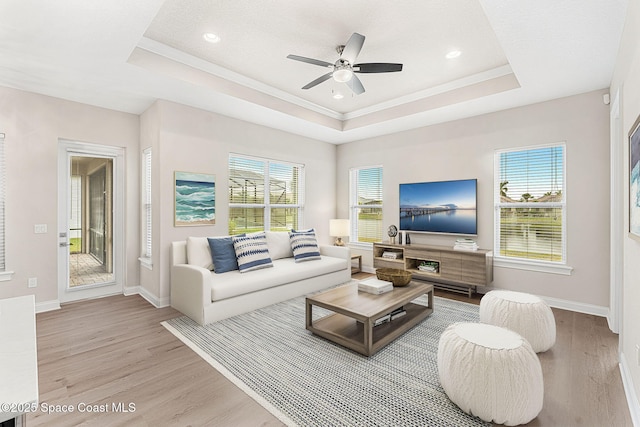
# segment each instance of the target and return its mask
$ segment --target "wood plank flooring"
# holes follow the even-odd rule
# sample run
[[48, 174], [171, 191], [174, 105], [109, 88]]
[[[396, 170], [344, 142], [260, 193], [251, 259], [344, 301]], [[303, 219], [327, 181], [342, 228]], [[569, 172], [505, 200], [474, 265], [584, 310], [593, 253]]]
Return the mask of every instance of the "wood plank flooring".
[[[59, 411], [48, 414], [39, 411], [26, 417], [28, 426], [122, 425], [131, 426], [278, 426], [284, 425], [163, 328], [160, 321], [179, 316], [172, 308], [156, 309], [139, 296], [116, 296], [64, 305], [62, 309], [37, 315], [40, 403]], [[617, 336], [609, 331], [604, 318], [554, 309], [557, 324], [558, 340], [552, 349], [540, 355], [545, 381], [545, 398], [543, 411], [529, 426], [632, 426], [617, 364]], [[437, 291], [438, 295], [478, 304], [480, 298]], [[55, 405], [73, 405], [75, 412], [66, 412], [64, 407]], [[116, 411], [124, 407], [130, 412]]]

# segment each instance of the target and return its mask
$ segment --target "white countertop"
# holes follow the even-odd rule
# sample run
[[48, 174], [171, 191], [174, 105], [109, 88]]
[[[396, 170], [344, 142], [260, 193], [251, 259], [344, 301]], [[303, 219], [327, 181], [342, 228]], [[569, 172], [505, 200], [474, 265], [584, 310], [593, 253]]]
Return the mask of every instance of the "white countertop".
[[29, 404], [38, 405], [37, 345], [36, 340], [35, 299], [33, 295], [25, 296], [0, 300], [0, 422], [16, 417], [28, 410], [19, 410]]

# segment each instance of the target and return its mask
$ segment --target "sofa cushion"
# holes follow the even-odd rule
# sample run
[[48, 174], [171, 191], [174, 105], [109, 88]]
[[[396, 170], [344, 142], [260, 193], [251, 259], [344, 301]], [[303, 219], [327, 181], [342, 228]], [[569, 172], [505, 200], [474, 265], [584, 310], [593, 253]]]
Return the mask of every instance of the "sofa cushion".
[[187, 237], [187, 264], [194, 265], [211, 270], [215, 269], [212, 260], [211, 251], [206, 237]]
[[235, 251], [232, 238], [231, 236], [220, 237], [208, 238], [208, 243], [210, 247], [211, 255], [213, 262], [215, 273], [219, 274], [234, 270], [238, 270], [238, 265]]
[[232, 238], [238, 265], [240, 273], [243, 273], [258, 269], [272, 267], [272, 261], [269, 254], [265, 232], [261, 232], [242, 236], [233, 236]]
[[270, 268], [243, 274], [238, 271], [232, 271], [222, 275], [211, 274], [211, 295], [212, 301], [216, 301], [237, 296], [248, 293], [324, 275], [346, 269], [348, 264], [347, 259], [328, 256], [321, 256], [320, 260], [310, 263], [296, 263], [293, 258], [285, 258], [273, 261], [273, 268]]
[[275, 260], [283, 258], [290, 258], [294, 256], [292, 250], [288, 232], [283, 232], [265, 231], [269, 252], [271, 259]]
[[299, 231], [293, 230], [289, 233], [291, 246], [295, 262], [301, 262], [311, 260], [316, 260], [320, 258], [320, 253], [315, 234], [314, 229], [303, 231]]

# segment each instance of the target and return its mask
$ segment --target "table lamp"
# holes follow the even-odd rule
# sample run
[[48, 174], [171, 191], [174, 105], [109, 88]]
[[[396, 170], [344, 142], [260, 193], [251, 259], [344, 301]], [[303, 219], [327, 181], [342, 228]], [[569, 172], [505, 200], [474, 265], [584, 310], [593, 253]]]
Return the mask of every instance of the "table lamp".
[[348, 236], [349, 234], [350, 223], [349, 219], [330, 219], [330, 228], [329, 232], [331, 237], [337, 237], [333, 245], [340, 246], [344, 246], [344, 242], [342, 240], [342, 236]]

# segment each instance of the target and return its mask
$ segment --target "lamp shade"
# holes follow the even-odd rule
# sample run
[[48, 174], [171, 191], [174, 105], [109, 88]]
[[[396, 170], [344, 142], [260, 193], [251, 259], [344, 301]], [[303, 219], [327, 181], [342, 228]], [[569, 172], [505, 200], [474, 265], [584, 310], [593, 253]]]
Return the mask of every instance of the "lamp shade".
[[330, 219], [330, 227], [329, 232], [331, 237], [338, 237], [349, 236], [350, 223], [349, 219]]

